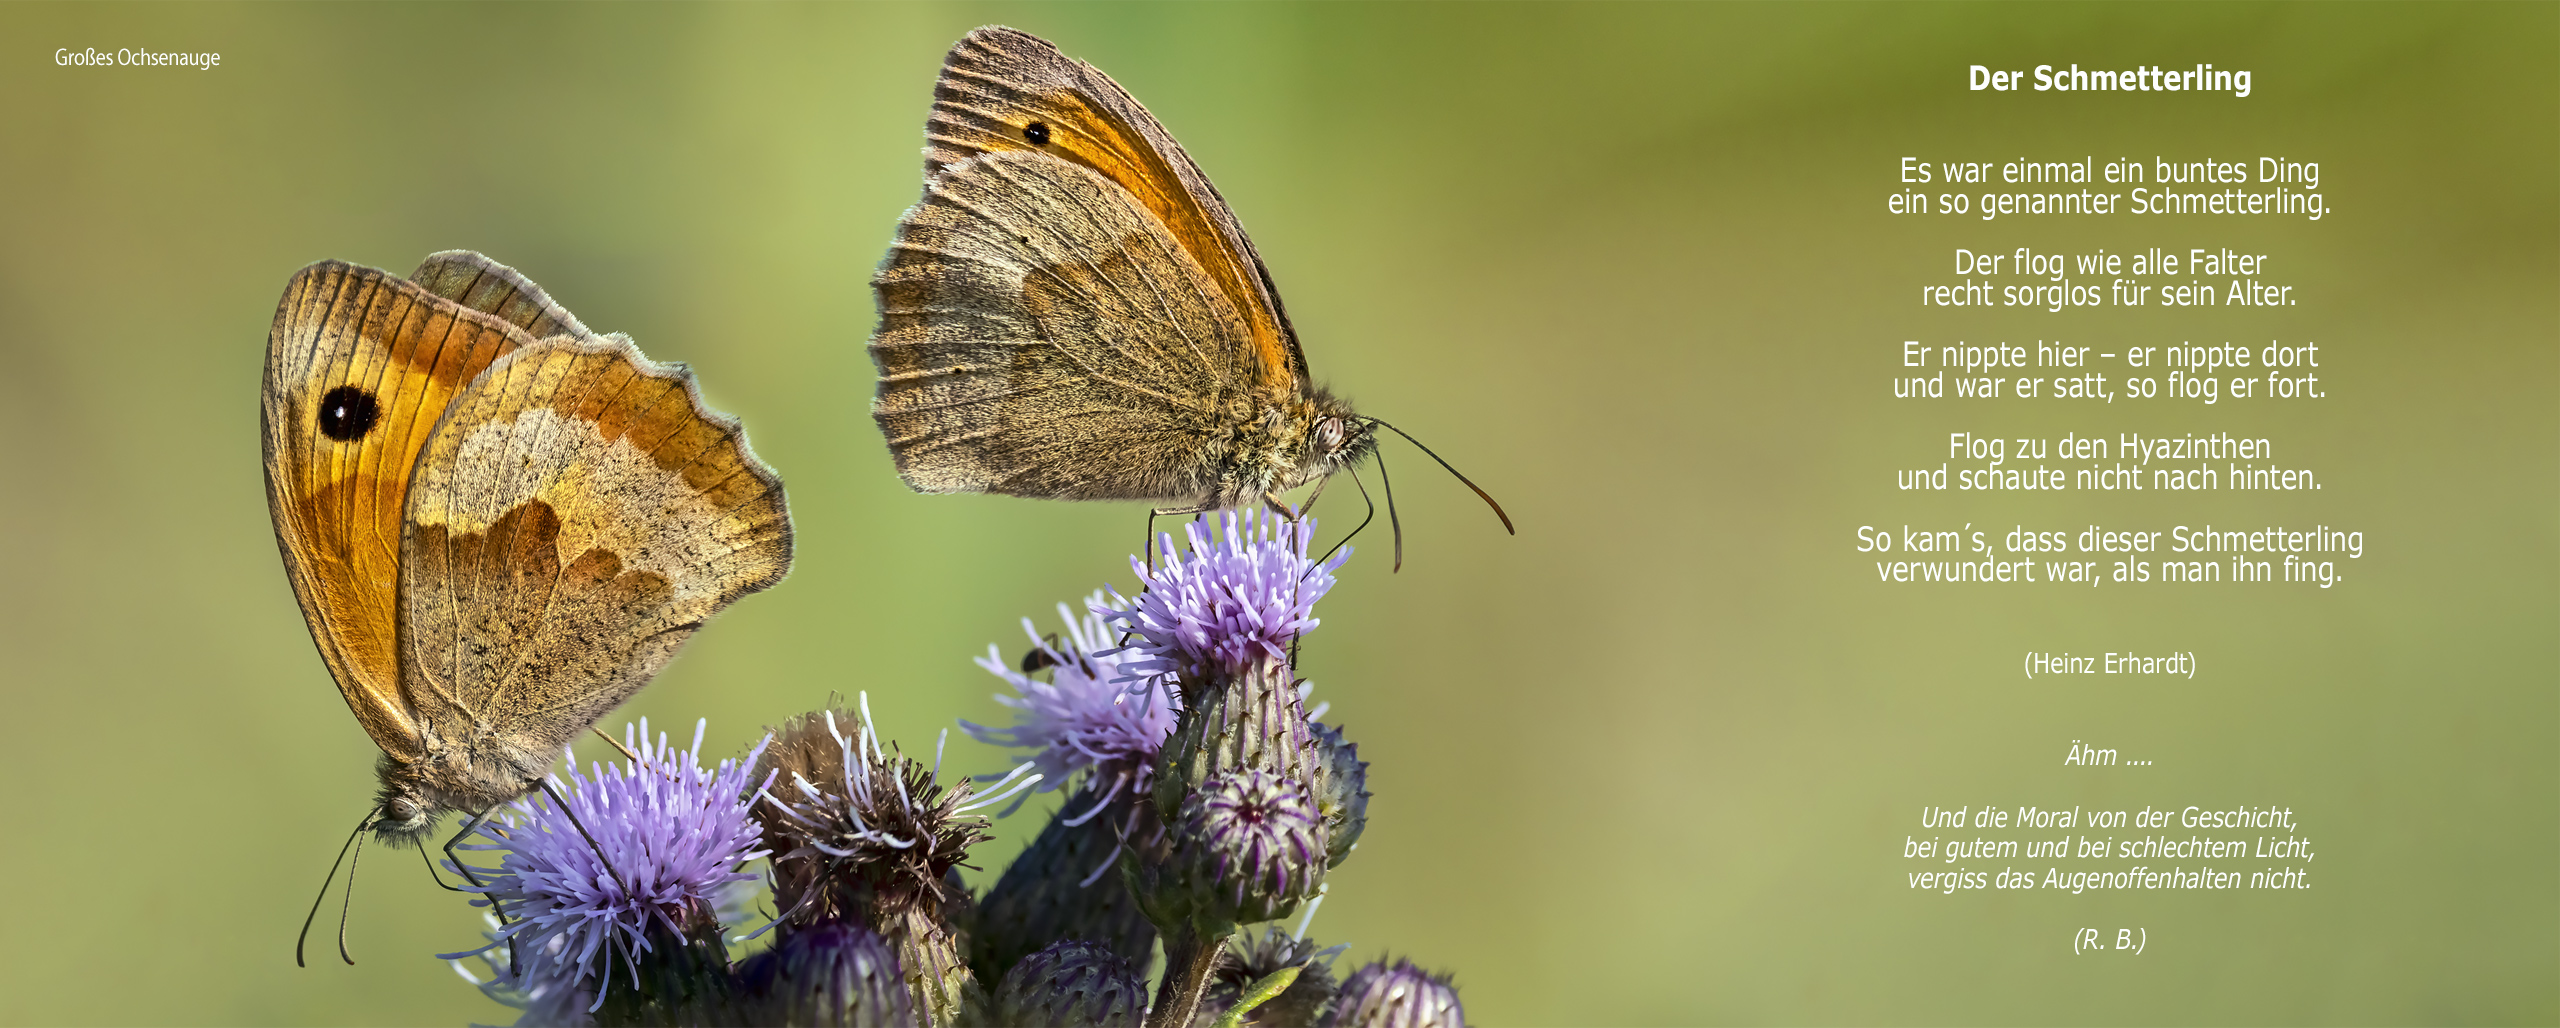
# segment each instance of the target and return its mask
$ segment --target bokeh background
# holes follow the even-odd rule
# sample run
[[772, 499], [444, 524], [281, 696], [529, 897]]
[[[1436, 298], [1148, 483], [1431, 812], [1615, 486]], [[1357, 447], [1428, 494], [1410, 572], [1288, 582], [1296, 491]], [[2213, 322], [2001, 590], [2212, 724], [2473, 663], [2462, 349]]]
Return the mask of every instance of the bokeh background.
[[[331, 856], [372, 795], [372, 748], [328, 683], [279, 569], [260, 484], [256, 397], [267, 324], [288, 275], [321, 257], [405, 270], [434, 249], [475, 247], [525, 271], [591, 324], [694, 367], [788, 483], [801, 543], [793, 576], [723, 616], [625, 713], [728, 752], [832, 693], [866, 691], [887, 735], [919, 749], [957, 717], [1001, 718], [973, 656], [1127, 571], [1139, 508], [908, 494], [869, 422], [870, 271], [920, 180], [920, 127], [942, 50], [974, 24], [1016, 24], [1107, 70], [1159, 115], [1228, 196], [1282, 284], [1318, 377], [1419, 435], [1503, 499], [1522, 529], [1508, 539], [1465, 490], [1394, 446], [1408, 562], [1391, 576], [1384, 532], [1368, 533], [1305, 648], [1305, 671], [1372, 764], [1372, 824], [1312, 931], [1455, 971], [1477, 1024], [2544, 1022], [2560, 1019], [2560, 824], [2555, 332], [2560, 332], [2560, 7], [2503, 6], [999, 5], [10, 5], [0, 8], [0, 576], [0, 869], [15, 920], [0, 941], [0, 1022], [36, 1024], [455, 1024], [508, 1019], [429, 954], [475, 944], [478, 918], [396, 852], [366, 861], [349, 934], [359, 965], [292, 966], [293, 935]], [[1922, 804], [2275, 804], [2294, 808], [2318, 849], [2305, 894], [1956, 895], [1910, 890], [1899, 850]], [[2321, 523], [2363, 530], [2367, 552], [2338, 587], [1880, 587], [1856, 528]], [[1958, 405], [1890, 398], [1900, 340], [2133, 344], [2319, 341], [2328, 398], [2316, 403]], [[1889, 216], [1899, 161], [2080, 156], [2317, 160], [2331, 218]], [[2263, 435], [2325, 483], [2321, 493], [1991, 497], [1899, 493], [1894, 469], [1939, 464], [1956, 429], [2004, 435], [2194, 431]], [[1917, 287], [1953, 279], [1951, 250], [2219, 247], [2267, 253], [2302, 304], [2283, 310], [2026, 312], [1920, 309]], [[1971, 93], [1965, 68], [2080, 64], [2251, 68], [2254, 95]], [[2017, 672], [2023, 651], [2195, 650], [2195, 680], [2058, 684]], [[56, 47], [218, 50], [212, 71], [58, 68]], [[2147, 929], [2144, 956], [2073, 957], [2079, 927]], [[2079, 738], [2158, 763], [2095, 773], [2059, 766]], [[994, 869], [1037, 827], [1037, 807], [981, 852]], [[996, 770], [1004, 756], [955, 736], [955, 769]]]

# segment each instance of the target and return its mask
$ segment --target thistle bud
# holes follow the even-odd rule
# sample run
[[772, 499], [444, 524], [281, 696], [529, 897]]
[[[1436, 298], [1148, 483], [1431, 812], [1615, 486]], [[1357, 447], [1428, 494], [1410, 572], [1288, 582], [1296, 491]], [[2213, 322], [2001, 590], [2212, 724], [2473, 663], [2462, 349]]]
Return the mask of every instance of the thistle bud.
[[1170, 823], [1178, 818], [1186, 797], [1212, 777], [1234, 770], [1259, 769], [1302, 784], [1314, 782], [1321, 760], [1290, 665], [1267, 656], [1219, 679], [1195, 693], [1197, 709], [1185, 709], [1165, 744], [1154, 784], [1153, 797], [1158, 815]]
[[1287, 916], [1300, 900], [1314, 896], [1326, 869], [1326, 835], [1324, 822], [1307, 790], [1297, 782], [1263, 770], [1223, 772], [1208, 779], [1183, 802], [1171, 862], [1195, 922], [1205, 927], [1264, 921]]
[[1000, 1025], [1055, 1026], [1062, 1028], [1137, 1028], [1147, 1009], [1145, 976], [1136, 965], [1102, 945], [1066, 939], [1020, 960], [1005, 976], [991, 999], [993, 1023]]
[[877, 934], [856, 924], [830, 923], [788, 931], [772, 948], [739, 965], [738, 1021], [749, 1024], [870, 1028], [914, 1024], [911, 992], [892, 948]]
[[1463, 1012], [1454, 986], [1447, 977], [1425, 972], [1402, 958], [1390, 966], [1382, 960], [1355, 969], [1338, 990], [1332, 1010], [1324, 1023], [1328, 1028], [1464, 1028]]

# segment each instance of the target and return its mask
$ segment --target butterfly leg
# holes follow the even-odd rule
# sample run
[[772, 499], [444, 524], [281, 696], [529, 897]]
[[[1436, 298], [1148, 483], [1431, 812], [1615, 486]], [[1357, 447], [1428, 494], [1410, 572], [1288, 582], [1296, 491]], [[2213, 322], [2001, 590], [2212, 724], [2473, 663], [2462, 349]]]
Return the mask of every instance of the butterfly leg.
[[1298, 507], [1299, 516], [1303, 517], [1311, 514], [1313, 508], [1322, 495], [1332, 479], [1328, 476], [1317, 480], [1316, 485], [1303, 504]]
[[[486, 887], [455, 851], [458, 844], [480, 829], [496, 812], [499, 805], [494, 803], [467, 821], [443, 847], [450, 865], [477, 889]], [[489, 902], [492, 911], [499, 920], [502, 928], [508, 923], [508, 916], [496, 896], [484, 893]], [[521, 977], [521, 966], [512, 942], [509, 946], [509, 972], [512, 977]]]
[[1197, 515], [1216, 509], [1215, 505], [1206, 503], [1185, 507], [1167, 507], [1151, 509], [1149, 517], [1143, 554], [1150, 568], [1154, 565], [1153, 552], [1153, 545], [1157, 537], [1153, 525], [1155, 517], [1162, 516]]
[[422, 861], [430, 872], [431, 878], [439, 887], [447, 891], [467, 891], [461, 888], [449, 885], [442, 880], [433, 863], [423, 846], [423, 835], [412, 837], [415, 845], [421, 855]]

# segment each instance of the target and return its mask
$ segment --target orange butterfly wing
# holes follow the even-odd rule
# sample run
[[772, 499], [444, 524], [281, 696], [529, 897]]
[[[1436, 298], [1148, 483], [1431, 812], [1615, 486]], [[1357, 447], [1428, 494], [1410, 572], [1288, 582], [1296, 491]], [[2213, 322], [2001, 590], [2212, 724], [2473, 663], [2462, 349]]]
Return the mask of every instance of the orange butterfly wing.
[[1128, 191], [1164, 225], [1246, 319], [1250, 338], [1243, 378], [1264, 393], [1295, 393], [1307, 380], [1304, 358], [1271, 278], [1245, 232], [1214, 187], [1160, 123], [1104, 72], [1062, 54], [1049, 42], [1010, 28], [989, 25], [970, 32], [947, 55], [927, 124], [929, 178], [945, 168], [983, 154], [1017, 151], [1039, 152], [1086, 167]]
[[582, 341], [595, 339], [597, 335], [522, 274], [479, 253], [465, 250], [450, 250], [429, 255], [408, 278], [426, 291], [513, 325], [535, 340], [562, 334]]
[[396, 757], [413, 760], [420, 754], [419, 729], [400, 690], [397, 629], [399, 568], [406, 498], [417, 457], [456, 393], [495, 360], [534, 340], [518, 326], [458, 304], [380, 270], [326, 260], [301, 270], [287, 286], [272, 324], [261, 400], [264, 456], [271, 513], [287, 572], [319, 650], [356, 717], [381, 748]]

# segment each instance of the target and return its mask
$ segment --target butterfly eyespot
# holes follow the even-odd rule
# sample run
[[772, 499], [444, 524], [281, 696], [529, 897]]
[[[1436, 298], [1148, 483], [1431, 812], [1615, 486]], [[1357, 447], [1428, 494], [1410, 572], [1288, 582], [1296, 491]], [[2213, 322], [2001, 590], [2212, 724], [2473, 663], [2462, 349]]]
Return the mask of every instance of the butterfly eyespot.
[[380, 410], [378, 401], [370, 392], [353, 385], [341, 385], [324, 394], [319, 408], [318, 426], [323, 434], [333, 440], [344, 442], [360, 439], [368, 433], [379, 420]]
[[1034, 121], [1025, 126], [1022, 130], [1023, 138], [1034, 145], [1046, 145], [1050, 137], [1049, 127], [1043, 122]]

